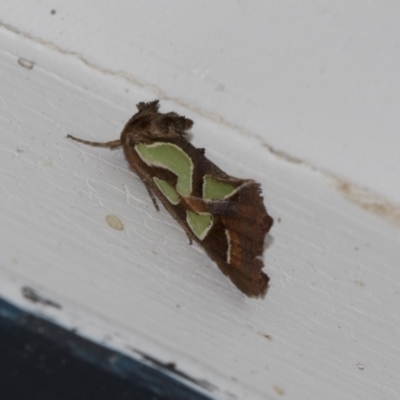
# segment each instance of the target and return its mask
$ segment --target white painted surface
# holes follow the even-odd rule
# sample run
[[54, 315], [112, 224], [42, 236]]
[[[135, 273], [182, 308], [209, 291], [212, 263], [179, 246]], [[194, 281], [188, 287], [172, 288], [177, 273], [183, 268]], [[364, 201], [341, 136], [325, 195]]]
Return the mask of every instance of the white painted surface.
[[0, 1], [0, 21], [66, 51], [74, 53], [100, 68], [124, 74], [140, 85], [146, 86], [153, 97], [168, 98], [234, 125], [236, 129], [259, 137], [270, 146], [378, 192], [400, 204], [400, 185], [394, 184], [400, 175], [399, 150], [400, 122], [400, 28], [400, 4], [396, 2], [379, 2], [341, 1], [337, 2], [293, 1], [280, 2], [212, 0], [198, 2], [179, 0], [161, 1], [70, 1], [39, 0], [31, 1]]
[[[68, 55], [1, 27], [0, 32], [0, 126], [1, 138], [0, 181], [1, 295], [52, 318], [87, 335], [129, 353], [129, 347], [139, 348], [166, 362], [174, 361], [179, 368], [199, 379], [205, 379], [219, 387], [215, 396], [228, 399], [227, 391], [241, 399], [298, 398], [349, 399], [397, 399], [400, 392], [400, 247], [400, 229], [346, 201], [326, 176], [303, 165], [290, 163], [270, 153], [257, 139], [243, 133], [255, 132], [272, 143], [274, 129], [266, 127], [267, 123], [276, 124], [297, 144], [282, 143], [282, 149], [302, 159], [307, 148], [320, 154], [323, 161], [329, 163], [335, 148], [328, 134], [316, 139], [314, 130], [297, 126], [297, 116], [284, 106], [284, 97], [275, 105], [278, 116], [271, 122], [270, 109], [264, 112], [241, 95], [257, 98], [256, 82], [244, 92], [254, 74], [240, 59], [244, 47], [231, 46], [241, 67], [223, 76], [237, 75], [220, 96], [210, 90], [210, 74], [193, 73], [187, 64], [183, 65], [157, 52], [151, 53], [151, 36], [167, 40], [137, 21], [145, 37], [131, 35], [132, 43], [146, 42], [145, 48], [132, 44], [136, 56], [135, 71], [117, 64], [126, 56], [127, 63], [133, 62], [116, 35], [104, 42], [101, 28], [95, 43], [90, 25], [106, 19], [105, 4], [96, 7], [97, 22], [89, 22], [87, 1], [68, 19], [50, 2], [26, 3], [26, 13], [15, 14], [19, 3], [0, 3], [1, 21], [7, 18], [25, 32], [34, 33], [80, 55]], [[177, 97], [179, 101], [162, 101], [162, 110], [180, 112], [194, 120], [193, 144], [206, 148], [209, 157], [230, 174], [257, 179], [262, 184], [268, 210], [276, 219], [264, 257], [272, 285], [265, 301], [245, 299], [196, 246], [188, 247], [185, 235], [164, 209], [157, 214], [140, 180], [129, 171], [122, 152], [90, 148], [65, 140], [66, 133], [94, 140], [115, 140], [138, 101], [153, 99], [160, 84], [165, 97]], [[398, 170], [400, 162], [391, 156], [400, 138], [387, 136], [379, 144], [371, 134], [358, 155], [354, 150], [332, 165], [333, 173], [342, 173], [362, 186], [370, 174], [371, 160], [362, 155], [375, 145], [382, 179], [369, 187], [398, 199], [396, 179], [381, 171]], [[63, 305], [61, 312], [24, 303], [17, 287], [28, 284]], [[107, 215], [116, 215], [124, 225], [123, 231], [113, 230], [105, 220]], [[356, 130], [339, 141], [341, 146], [362, 138]], [[31, 71], [16, 63], [19, 56], [36, 62]], [[198, 33], [200, 16], [185, 23], [193, 28], [186, 35]], [[197, 106], [223, 116], [227, 123], [195, 110]], [[289, 73], [283, 68], [277, 86], [288, 85]], [[354, 177], [346, 166], [346, 158], [359, 166]], [[298, 102], [306, 110], [315, 100], [307, 97]], [[113, 36], [115, 31], [115, 20], [103, 29]], [[203, 31], [210, 36], [217, 24], [211, 23]], [[237, 12], [237, 24], [251, 16]], [[328, 103], [318, 121], [327, 120]], [[121, 4], [119, 22], [128, 14]], [[121, 69], [130, 75], [119, 77], [115, 71]], [[81, 61], [82, 56], [96, 65], [88, 66]], [[99, 54], [97, 43], [102, 43], [104, 55]], [[240, 124], [245, 130], [236, 129], [228, 124]], [[43, 21], [33, 16], [43, 11]], [[245, 115], [237, 113], [247, 103]], [[110, 67], [108, 74], [96, 67]], [[50, 8], [56, 8], [58, 12], [51, 17]], [[138, 76], [137, 85], [128, 76]], [[397, 101], [393, 91], [390, 106]], [[338, 128], [327, 123], [331, 133]], [[204, 60], [210, 61], [210, 54], [203, 54]], [[177, 23], [171, 35], [181, 28]], [[110, 9], [107, 19], [114, 19]], [[336, 124], [346, 124], [340, 117]], [[328, 167], [322, 161], [317, 167]], [[151, 10], [142, 3], [142, 10]]]

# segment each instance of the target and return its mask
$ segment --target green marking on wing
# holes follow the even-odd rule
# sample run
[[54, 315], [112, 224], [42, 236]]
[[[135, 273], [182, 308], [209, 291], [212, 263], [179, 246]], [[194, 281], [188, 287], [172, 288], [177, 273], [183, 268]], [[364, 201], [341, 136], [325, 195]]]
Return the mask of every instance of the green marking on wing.
[[153, 178], [153, 179], [157, 186], [163, 194], [168, 200], [168, 201], [174, 205], [178, 204], [180, 200], [180, 197], [174, 187], [167, 182], [156, 177]]
[[192, 211], [187, 211], [187, 222], [189, 226], [195, 235], [201, 240], [203, 240], [212, 226], [213, 218], [211, 214], [198, 214]]
[[187, 196], [191, 194], [192, 190], [192, 183], [193, 163], [189, 156], [179, 147], [171, 143], [159, 142], [148, 145], [140, 143], [135, 146], [135, 149], [140, 157], [147, 165], [161, 167], [169, 170], [177, 176], [177, 180], [176, 191], [183, 196]]
[[217, 200], [222, 199], [228, 196], [237, 189], [231, 184], [222, 182], [215, 179], [208, 175], [205, 175], [203, 179], [203, 198], [206, 200]]

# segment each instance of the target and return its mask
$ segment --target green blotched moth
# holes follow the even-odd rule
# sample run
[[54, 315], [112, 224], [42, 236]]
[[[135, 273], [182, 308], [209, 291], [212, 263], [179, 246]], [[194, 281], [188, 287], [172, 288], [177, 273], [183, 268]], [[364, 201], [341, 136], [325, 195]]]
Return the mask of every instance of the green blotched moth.
[[263, 266], [262, 257], [265, 236], [273, 224], [273, 219], [268, 215], [262, 199], [260, 185], [252, 180], [241, 179], [229, 176], [206, 158], [204, 149], [197, 149], [184, 137], [193, 124], [191, 120], [172, 112], [164, 114], [159, 112], [159, 100], [146, 103], [142, 102], [137, 105], [138, 112], [126, 123], [119, 140], [103, 143], [86, 141], [68, 135], [69, 138], [88, 145], [112, 148], [122, 146], [126, 157], [131, 167], [144, 183], [157, 210], [156, 196], [165, 207], [184, 229], [191, 243], [195, 241], [202, 246], [208, 255], [242, 292], [251, 297], [263, 297], [267, 290], [269, 278], [262, 270]]

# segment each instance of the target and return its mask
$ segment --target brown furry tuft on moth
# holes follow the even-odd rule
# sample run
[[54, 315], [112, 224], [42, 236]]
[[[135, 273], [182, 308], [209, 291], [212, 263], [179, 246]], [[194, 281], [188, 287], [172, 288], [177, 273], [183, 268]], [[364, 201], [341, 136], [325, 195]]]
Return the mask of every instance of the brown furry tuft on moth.
[[156, 197], [181, 226], [189, 238], [189, 242], [195, 241], [205, 250], [208, 255], [242, 292], [251, 297], [264, 297], [268, 286], [269, 277], [262, 271], [263, 265], [261, 258], [264, 246], [264, 240], [273, 223], [273, 219], [268, 215], [262, 198], [260, 185], [253, 180], [236, 178], [228, 175], [205, 157], [205, 150], [196, 148], [186, 139], [186, 131], [194, 125], [191, 120], [172, 112], [163, 114], [159, 112], [159, 100], [146, 103], [142, 102], [137, 104], [138, 111], [127, 123], [122, 131], [120, 139], [103, 143], [87, 141], [68, 135], [67, 137], [81, 143], [93, 146], [113, 148], [122, 146], [126, 157], [132, 169], [141, 179], [147, 189], [156, 209], [159, 210]]

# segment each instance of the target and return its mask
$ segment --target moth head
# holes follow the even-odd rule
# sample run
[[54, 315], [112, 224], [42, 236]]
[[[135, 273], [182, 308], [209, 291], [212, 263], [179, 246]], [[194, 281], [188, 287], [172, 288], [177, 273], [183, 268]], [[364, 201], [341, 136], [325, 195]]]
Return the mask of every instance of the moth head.
[[165, 114], [159, 112], [159, 100], [155, 100], [150, 102], [141, 102], [137, 104], [138, 112], [129, 120], [124, 129], [123, 134], [131, 134], [137, 141], [146, 140], [172, 139], [183, 135], [192, 127], [193, 123], [191, 120], [179, 115], [174, 112], [165, 113]]
[[156, 122], [158, 128], [166, 135], [182, 135], [193, 126], [193, 121], [177, 114], [173, 112], [164, 114], [160, 114], [155, 122]]

